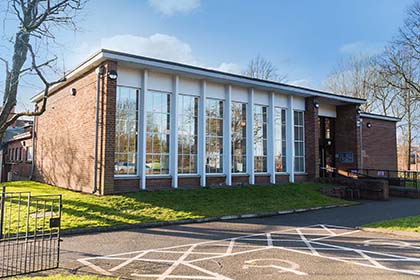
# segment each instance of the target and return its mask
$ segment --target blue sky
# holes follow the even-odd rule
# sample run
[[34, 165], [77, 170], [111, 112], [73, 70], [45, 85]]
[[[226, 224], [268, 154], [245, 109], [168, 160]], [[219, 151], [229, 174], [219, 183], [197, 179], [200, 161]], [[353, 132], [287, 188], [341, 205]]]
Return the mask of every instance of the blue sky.
[[[234, 0], [148, 0], [139, 1], [90, 0], [78, 21], [82, 31], [77, 33], [63, 32], [58, 36], [58, 41], [63, 44], [55, 50], [61, 60], [65, 62], [66, 68], [70, 68], [80, 62], [97, 49], [104, 47], [125, 51], [228, 71], [238, 72], [245, 68], [250, 59], [259, 54], [271, 61], [278, 69], [280, 74], [286, 74], [288, 82], [315, 88], [322, 88], [323, 82], [339, 60], [351, 54], [364, 53], [372, 54], [380, 52], [383, 47], [396, 33], [403, 21], [405, 11], [413, 0], [354, 0], [350, 1], [328, 0], [311, 1], [307, 0], [266, 0], [256, 1]], [[19, 100], [19, 104], [29, 104], [28, 99], [35, 91], [29, 87], [25, 87]]]

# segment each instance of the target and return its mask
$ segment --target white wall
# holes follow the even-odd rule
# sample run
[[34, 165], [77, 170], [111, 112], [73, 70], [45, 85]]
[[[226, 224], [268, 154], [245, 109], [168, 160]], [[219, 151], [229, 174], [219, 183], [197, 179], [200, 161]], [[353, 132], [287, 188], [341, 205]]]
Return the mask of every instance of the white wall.
[[126, 68], [119, 67], [117, 68], [118, 74], [117, 85], [133, 87], [139, 88], [141, 87], [142, 79], [142, 71], [139, 70]]
[[179, 93], [184, 94], [198, 96], [200, 95], [200, 81], [196, 79], [186, 78], [180, 77], [179, 82]]
[[148, 89], [153, 90], [169, 92], [172, 92], [173, 80], [171, 75], [153, 72], [149, 72], [148, 83]]
[[328, 104], [320, 104], [318, 115], [321, 116], [325, 117], [329, 117], [336, 118], [336, 106]]
[[225, 98], [225, 85], [223, 84], [215, 83], [211, 82], [207, 82], [207, 97], [210, 98], [222, 99], [223, 101]]
[[255, 90], [254, 99], [254, 103], [260, 105], [269, 105], [269, 96], [268, 92], [259, 90]]
[[303, 97], [295, 96], [293, 99], [293, 109], [296, 110], [304, 111], [305, 109], [305, 98]]
[[248, 101], [248, 89], [244, 87], [232, 86], [232, 101], [236, 102], [240, 102], [247, 103]]

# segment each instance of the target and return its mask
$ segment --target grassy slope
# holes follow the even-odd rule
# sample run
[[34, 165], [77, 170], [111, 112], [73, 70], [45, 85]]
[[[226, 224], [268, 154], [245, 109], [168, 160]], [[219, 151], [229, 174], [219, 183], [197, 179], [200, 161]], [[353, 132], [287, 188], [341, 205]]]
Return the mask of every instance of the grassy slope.
[[320, 184], [305, 184], [251, 187], [204, 189], [151, 192], [141, 192], [101, 197], [74, 192], [43, 184], [27, 181], [6, 183], [7, 191], [30, 191], [34, 194], [63, 194], [63, 203], [62, 228], [67, 229], [153, 222], [238, 214], [262, 212], [329, 205], [334, 204], [343, 204], [348, 202], [342, 200], [325, 196], [319, 193]]
[[366, 227], [377, 228], [381, 228], [389, 230], [394, 230], [412, 232], [419, 232], [420, 234], [420, 216], [411, 216], [409, 217], [389, 220], [368, 224], [364, 226]]

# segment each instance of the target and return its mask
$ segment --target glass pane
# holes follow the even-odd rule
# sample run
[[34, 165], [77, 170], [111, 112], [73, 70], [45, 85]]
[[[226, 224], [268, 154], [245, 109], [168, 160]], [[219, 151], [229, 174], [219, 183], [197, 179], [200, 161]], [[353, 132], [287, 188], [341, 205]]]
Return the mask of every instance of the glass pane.
[[115, 136], [115, 161], [114, 166], [115, 174], [120, 175], [133, 175], [137, 174], [137, 126], [138, 122], [137, 118], [138, 114], [138, 90], [133, 88], [119, 86], [117, 87], [116, 106], [116, 117], [115, 121], [116, 125]]

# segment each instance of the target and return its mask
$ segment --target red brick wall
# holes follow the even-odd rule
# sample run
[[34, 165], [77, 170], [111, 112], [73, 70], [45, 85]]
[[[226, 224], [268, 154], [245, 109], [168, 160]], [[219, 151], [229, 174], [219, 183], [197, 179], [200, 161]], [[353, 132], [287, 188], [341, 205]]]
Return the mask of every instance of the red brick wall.
[[[380, 169], [397, 170], [397, 150], [396, 127], [396, 122], [374, 119], [363, 117], [362, 142], [363, 168], [370, 169]], [[371, 128], [367, 128], [367, 123], [371, 123]]]
[[357, 122], [358, 118], [357, 109], [355, 105], [344, 105], [340, 106], [336, 106], [336, 110], [337, 114], [335, 126], [335, 153], [352, 152], [353, 154], [353, 163], [346, 163], [340, 162], [340, 160], [336, 158], [336, 168], [339, 170], [345, 170], [351, 168], [356, 168], [360, 166], [358, 166], [359, 152], [359, 129], [357, 126]]
[[289, 175], [276, 175], [276, 184], [288, 184], [289, 182]]
[[[48, 100], [46, 111], [40, 116], [35, 118], [35, 129], [36, 133], [35, 148], [35, 179], [44, 182], [65, 188], [86, 192], [93, 192], [93, 169], [95, 129], [96, 85], [97, 75], [94, 68], [77, 79], [52, 93]], [[111, 93], [112, 84], [108, 84], [106, 80], [101, 82], [104, 86], [101, 98], [99, 136], [100, 149], [98, 166], [100, 170], [98, 174], [99, 180], [98, 189], [103, 191], [103, 186], [107, 187], [105, 192], [109, 193], [113, 188], [113, 162], [114, 154], [113, 143], [114, 139], [112, 125], [108, 128], [103, 125], [104, 121], [111, 120], [115, 110], [115, 105], [112, 113], [101, 110], [107, 106], [112, 106], [112, 98], [115, 98], [115, 90]], [[104, 62], [106, 68], [114, 69], [116, 65], [112, 62]], [[70, 95], [70, 88], [75, 88], [77, 92], [75, 96]], [[108, 162], [104, 161], [105, 153], [107, 157], [112, 154]], [[112, 180], [110, 176], [111, 162], [112, 160]], [[105, 98], [108, 90], [110, 95], [109, 99]], [[106, 134], [110, 137], [108, 140]]]
[[270, 184], [270, 176], [268, 175], [256, 175], [255, 178], [255, 185], [266, 185]]
[[309, 180], [317, 180], [319, 177], [319, 167], [320, 163], [319, 150], [319, 146], [320, 130], [318, 118], [318, 109], [313, 105], [316, 101], [315, 97], [305, 98], [304, 128], [305, 126], [305, 158], [306, 172]]
[[234, 175], [236, 176], [232, 176], [232, 185], [235, 186], [245, 185], [249, 185], [249, 175]]

